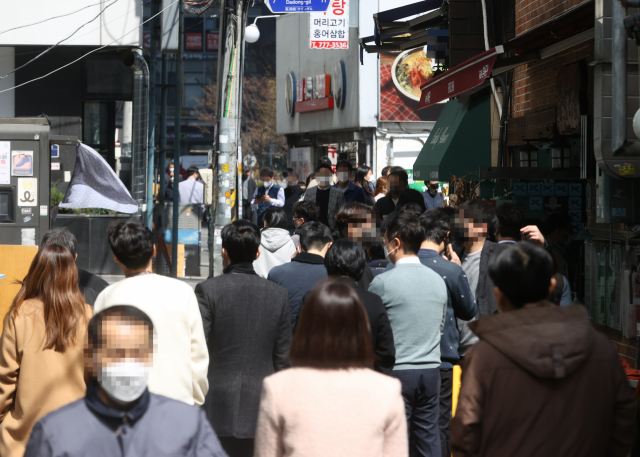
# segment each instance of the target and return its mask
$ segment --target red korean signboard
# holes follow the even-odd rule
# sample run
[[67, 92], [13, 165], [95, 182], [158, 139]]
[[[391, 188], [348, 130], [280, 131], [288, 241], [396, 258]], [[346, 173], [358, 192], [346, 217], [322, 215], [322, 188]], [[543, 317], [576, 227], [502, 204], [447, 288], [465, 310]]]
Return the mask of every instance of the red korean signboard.
[[185, 33], [185, 50], [202, 50], [203, 42], [203, 38], [202, 33]]
[[502, 46], [498, 46], [474, 57], [431, 80], [421, 86], [421, 96], [419, 105], [419, 109], [422, 109], [470, 90], [484, 83], [486, 79], [490, 78], [492, 70], [498, 54], [502, 54], [503, 50]]
[[207, 33], [206, 35], [207, 43], [206, 41], [207, 45], [206, 47], [207, 51], [219, 50], [219, 34], [217, 33]]

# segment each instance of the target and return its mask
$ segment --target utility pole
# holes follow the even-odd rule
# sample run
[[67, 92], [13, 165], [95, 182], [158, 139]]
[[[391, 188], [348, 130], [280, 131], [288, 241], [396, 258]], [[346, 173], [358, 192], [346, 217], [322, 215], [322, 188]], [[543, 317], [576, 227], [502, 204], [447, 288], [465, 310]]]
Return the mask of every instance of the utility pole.
[[[149, 68], [150, 75], [149, 86], [149, 113], [148, 120], [149, 124], [148, 155], [147, 196], [146, 226], [152, 230], [154, 210], [154, 204], [153, 191], [155, 179], [154, 173], [155, 165], [155, 127], [156, 89], [156, 70], [157, 38], [159, 18], [157, 17], [152, 20], [151, 25], [150, 59]], [[157, 14], [160, 10], [159, 0], [154, 0], [153, 15]]]
[[183, 47], [183, 4], [181, 0], [179, 3], [179, 11], [178, 20], [179, 24], [178, 43], [178, 50], [176, 62], [176, 103], [174, 113], [174, 174], [173, 187], [174, 191], [173, 206], [172, 251], [172, 277], [176, 278], [178, 269], [178, 249], [179, 235], [178, 231], [180, 206], [179, 201], [180, 152], [181, 140], [181, 121], [182, 99], [182, 69]]
[[214, 276], [222, 275], [222, 245], [221, 234], [222, 228], [235, 220], [237, 216], [238, 188], [241, 184], [238, 180], [238, 162], [240, 142], [240, 122], [242, 98], [241, 84], [244, 55], [244, 28], [245, 20], [244, 0], [228, 0], [220, 0], [220, 31], [222, 56], [218, 59], [218, 92], [216, 114], [218, 129], [217, 148], [213, 147], [217, 155], [217, 189], [213, 248], [210, 252], [210, 273]]
[[159, 164], [158, 168], [160, 173], [160, 184], [158, 193], [159, 201], [164, 202], [165, 198], [165, 192], [166, 184], [165, 180], [166, 158], [166, 140], [167, 118], [168, 86], [168, 74], [167, 55], [163, 53], [162, 58], [161, 70], [162, 74], [161, 79], [161, 100], [160, 123], [160, 149]]

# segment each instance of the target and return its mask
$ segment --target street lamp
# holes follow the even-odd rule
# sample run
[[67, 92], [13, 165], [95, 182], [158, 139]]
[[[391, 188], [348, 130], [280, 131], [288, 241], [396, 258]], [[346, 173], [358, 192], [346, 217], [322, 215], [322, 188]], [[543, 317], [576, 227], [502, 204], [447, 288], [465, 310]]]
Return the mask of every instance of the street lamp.
[[258, 19], [265, 18], [279, 17], [281, 15], [270, 15], [268, 16], [260, 16], [256, 17], [253, 24], [248, 25], [245, 29], [245, 41], [248, 43], [254, 43], [258, 41], [260, 37], [260, 31], [256, 23]]

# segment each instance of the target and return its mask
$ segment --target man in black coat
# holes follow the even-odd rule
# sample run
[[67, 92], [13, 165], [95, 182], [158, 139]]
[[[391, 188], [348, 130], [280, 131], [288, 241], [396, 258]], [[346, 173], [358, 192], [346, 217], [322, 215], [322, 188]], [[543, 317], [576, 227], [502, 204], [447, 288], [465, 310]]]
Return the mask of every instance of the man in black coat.
[[224, 274], [197, 285], [195, 291], [201, 311], [210, 360], [208, 375], [210, 388], [203, 407], [226, 452], [232, 457], [252, 456], [263, 378], [290, 366], [288, 357], [291, 343], [291, 321], [288, 294], [286, 289], [260, 277], [254, 272], [252, 262], [259, 257], [260, 233], [255, 224], [240, 220], [224, 227], [221, 234]]
[[295, 203], [299, 202], [303, 194], [303, 189], [298, 185], [299, 179], [298, 174], [294, 171], [287, 171], [286, 180], [286, 186], [284, 190], [285, 196], [285, 204], [283, 208], [287, 217], [287, 228], [292, 236], [296, 227], [294, 221], [294, 214], [293, 207]]
[[400, 196], [404, 190], [408, 188], [408, 176], [407, 172], [399, 167], [394, 167], [394, 170], [389, 174], [388, 178], [389, 193], [385, 196], [377, 201], [375, 205], [379, 212], [381, 217], [385, 218], [390, 214], [395, 211]]
[[353, 285], [361, 299], [368, 315], [373, 346], [376, 357], [374, 364], [374, 370], [386, 374], [390, 374], [395, 364], [395, 348], [393, 335], [387, 312], [379, 295], [361, 289], [357, 284], [363, 275], [366, 265], [366, 257], [362, 248], [345, 239], [341, 239], [334, 242], [327, 252], [324, 262], [328, 275], [338, 278]]

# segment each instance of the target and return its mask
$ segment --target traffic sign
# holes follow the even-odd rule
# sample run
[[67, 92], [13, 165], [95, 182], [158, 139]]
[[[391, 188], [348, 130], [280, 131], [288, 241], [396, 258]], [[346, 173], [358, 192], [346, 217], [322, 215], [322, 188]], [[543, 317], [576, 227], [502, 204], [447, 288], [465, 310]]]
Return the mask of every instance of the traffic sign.
[[272, 13], [282, 13], [280, 14], [293, 13], [322, 12], [327, 12], [329, 4], [329, 0], [265, 0], [265, 3]]

